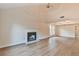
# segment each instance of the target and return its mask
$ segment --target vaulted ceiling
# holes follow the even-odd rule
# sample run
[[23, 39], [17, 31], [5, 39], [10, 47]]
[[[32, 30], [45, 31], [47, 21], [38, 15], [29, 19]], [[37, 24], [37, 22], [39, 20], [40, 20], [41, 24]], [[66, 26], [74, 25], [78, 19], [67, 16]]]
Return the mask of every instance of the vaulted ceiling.
[[[15, 8], [24, 9], [30, 14], [32, 14], [40, 19], [37, 19], [48, 23], [49, 23], [61, 21], [68, 20], [78, 20], [79, 18], [79, 4], [77, 3], [52, 3], [49, 5], [53, 7], [49, 8], [46, 8], [47, 4], [48, 3], [18, 3], [14, 4], [16, 3], [12, 4], [11, 3], [9, 4], [0, 4], [0, 9], [5, 10], [10, 9], [8, 10]], [[64, 19], [59, 18], [62, 16], [64, 16]]]

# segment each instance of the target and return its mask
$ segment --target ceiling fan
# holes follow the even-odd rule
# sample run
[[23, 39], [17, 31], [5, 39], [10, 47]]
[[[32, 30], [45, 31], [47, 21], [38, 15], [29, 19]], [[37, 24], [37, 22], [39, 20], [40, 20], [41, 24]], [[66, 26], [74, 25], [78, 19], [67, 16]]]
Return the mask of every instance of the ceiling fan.
[[46, 7], [47, 8], [49, 8], [54, 7], [50, 5], [52, 4], [48, 3]]

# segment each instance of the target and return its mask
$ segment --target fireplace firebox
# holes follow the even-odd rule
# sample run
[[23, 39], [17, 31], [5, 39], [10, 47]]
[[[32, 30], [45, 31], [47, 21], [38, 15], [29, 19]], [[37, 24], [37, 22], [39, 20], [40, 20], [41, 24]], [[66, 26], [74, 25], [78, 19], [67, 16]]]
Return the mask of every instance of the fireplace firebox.
[[36, 40], [36, 32], [28, 32], [27, 35], [27, 42], [34, 41]]

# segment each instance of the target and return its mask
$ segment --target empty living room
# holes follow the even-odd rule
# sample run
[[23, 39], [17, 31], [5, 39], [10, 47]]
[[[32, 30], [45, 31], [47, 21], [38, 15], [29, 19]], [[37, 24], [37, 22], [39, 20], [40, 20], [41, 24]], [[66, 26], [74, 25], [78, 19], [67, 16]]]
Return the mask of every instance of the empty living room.
[[0, 3], [0, 56], [79, 56], [79, 3]]

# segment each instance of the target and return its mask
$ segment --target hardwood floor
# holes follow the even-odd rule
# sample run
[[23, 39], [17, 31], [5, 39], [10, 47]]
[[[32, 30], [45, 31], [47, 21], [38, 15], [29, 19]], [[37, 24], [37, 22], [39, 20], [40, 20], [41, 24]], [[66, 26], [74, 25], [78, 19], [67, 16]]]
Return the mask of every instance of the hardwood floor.
[[61, 37], [53, 37], [53, 38], [42, 40], [38, 42], [31, 44], [28, 45], [24, 44], [19, 45], [5, 48], [1, 48], [0, 51], [0, 56], [74, 56], [72, 55], [77, 56], [79, 56], [79, 42], [78, 38], [77, 40], [69, 38]]

